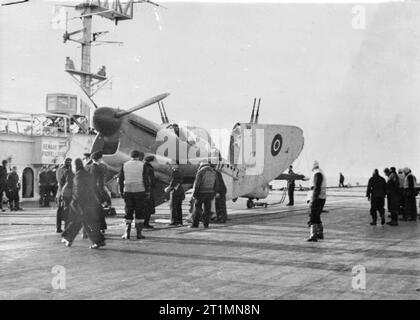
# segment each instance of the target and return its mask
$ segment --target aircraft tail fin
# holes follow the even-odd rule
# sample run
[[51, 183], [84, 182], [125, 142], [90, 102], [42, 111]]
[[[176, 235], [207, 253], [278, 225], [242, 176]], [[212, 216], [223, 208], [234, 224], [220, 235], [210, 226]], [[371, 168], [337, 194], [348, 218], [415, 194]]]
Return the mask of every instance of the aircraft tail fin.
[[304, 142], [303, 133], [300, 128], [293, 126], [272, 124], [240, 123], [235, 126], [231, 136], [229, 159], [230, 164], [239, 169], [243, 174], [239, 178], [233, 181], [233, 197], [249, 194], [258, 186], [264, 185], [275, 179], [289, 167], [297, 158], [302, 151]]

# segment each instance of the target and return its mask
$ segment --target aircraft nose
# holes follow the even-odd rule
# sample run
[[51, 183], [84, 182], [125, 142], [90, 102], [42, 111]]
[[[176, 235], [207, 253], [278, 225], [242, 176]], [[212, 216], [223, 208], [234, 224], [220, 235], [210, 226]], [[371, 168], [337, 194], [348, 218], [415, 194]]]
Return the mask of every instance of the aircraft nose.
[[121, 119], [115, 117], [117, 110], [112, 108], [106, 107], [102, 107], [95, 110], [93, 117], [93, 124], [95, 129], [102, 135], [106, 137], [111, 136], [117, 133], [121, 125]]

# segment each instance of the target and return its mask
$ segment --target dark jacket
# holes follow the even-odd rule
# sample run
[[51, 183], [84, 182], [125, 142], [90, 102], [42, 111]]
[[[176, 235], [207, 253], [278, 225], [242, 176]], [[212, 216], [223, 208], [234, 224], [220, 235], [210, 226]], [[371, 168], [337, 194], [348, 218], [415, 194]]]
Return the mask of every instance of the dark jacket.
[[[294, 190], [295, 186], [295, 180], [293, 179], [289, 179], [287, 182], [287, 187], [290, 191], [290, 189]], [[288, 172], [288, 174], [293, 175], [296, 173], [292, 172], [294, 171], [290, 169]]]
[[384, 178], [379, 175], [373, 175], [369, 180], [367, 189], [366, 194], [366, 196], [372, 198], [384, 198], [386, 194], [386, 182]]
[[193, 190], [193, 196], [196, 196], [198, 194], [215, 194], [219, 188], [218, 183], [216, 172], [210, 165], [205, 165], [198, 170], [195, 180]]
[[62, 166], [57, 170], [57, 179], [59, 187], [61, 191], [62, 196], [66, 198], [70, 198], [72, 191], [73, 184], [74, 174], [70, 166], [69, 168]]
[[49, 186], [56, 186], [57, 184], [56, 173], [52, 170], [48, 170], [47, 173], [47, 182]]
[[94, 207], [98, 205], [97, 197], [96, 199], [95, 194], [95, 185], [93, 176], [85, 170], [78, 170], [74, 176], [73, 181], [73, 185], [72, 200], [76, 202], [79, 206], [84, 207]]
[[87, 172], [92, 175], [94, 185], [95, 193], [97, 198], [100, 203], [104, 203], [105, 202], [110, 204], [111, 201], [107, 192], [105, 189], [105, 178], [107, 173], [107, 169], [105, 165], [103, 164], [93, 162], [85, 167]]
[[218, 171], [216, 171], [217, 180], [217, 188], [216, 193], [218, 193], [223, 196], [225, 196], [227, 192], [227, 189], [225, 184], [224, 181], [222, 173]]
[[0, 187], [6, 187], [7, 181], [8, 172], [7, 174], [7, 168], [2, 165], [0, 165]]
[[152, 191], [155, 186], [155, 182], [154, 169], [152, 165], [148, 162], [147, 161], [144, 163], [143, 172], [143, 181], [146, 192], [152, 192]]
[[86, 166], [86, 171], [92, 175], [96, 188], [101, 189], [103, 189], [105, 184], [104, 182], [106, 173], [106, 167], [105, 167], [100, 164], [94, 162], [91, 164]]
[[46, 170], [44, 170], [40, 172], [39, 177], [39, 185], [42, 186], [47, 186], [48, 184], [48, 174]]
[[313, 199], [318, 199], [321, 193], [323, 179], [323, 175], [319, 172], [314, 175], [313, 197], [312, 195]]
[[173, 195], [176, 196], [184, 197], [185, 195], [184, 189], [183, 189], [182, 185], [183, 181], [183, 177], [181, 173], [178, 169], [176, 169], [172, 171], [171, 179], [168, 187], [170, 192], [173, 192]]
[[418, 192], [415, 185], [414, 178], [412, 174], [408, 174], [405, 179], [407, 180], [408, 188], [404, 188], [404, 192], [405, 196], [410, 197], [416, 197], [418, 193]]
[[12, 172], [9, 173], [7, 179], [7, 189], [9, 190], [16, 191], [20, 189], [19, 177], [17, 173], [12, 171]]
[[391, 172], [386, 183], [386, 187], [387, 195], [391, 195], [391, 196], [400, 194], [399, 193], [399, 179], [396, 173], [392, 172]]

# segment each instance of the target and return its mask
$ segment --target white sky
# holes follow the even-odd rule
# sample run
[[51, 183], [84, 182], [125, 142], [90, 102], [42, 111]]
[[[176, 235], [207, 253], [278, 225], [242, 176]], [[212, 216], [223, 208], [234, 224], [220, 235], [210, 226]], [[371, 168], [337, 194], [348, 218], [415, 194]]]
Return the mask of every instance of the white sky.
[[[340, 170], [346, 176], [365, 177], [370, 175], [373, 168], [410, 166], [420, 175], [419, 127], [420, 77], [420, 4], [412, 2], [366, 5], [366, 30], [352, 29], [353, 5], [339, 4], [183, 3], [160, 1], [169, 10], [159, 9], [146, 5], [136, 5], [134, 21], [121, 21], [118, 26], [102, 18], [94, 18], [94, 31], [111, 30], [102, 40], [124, 41], [124, 46], [113, 45], [93, 47], [92, 70], [96, 71], [103, 64], [107, 66], [108, 75], [112, 75], [112, 90], [103, 90], [95, 97], [99, 104], [127, 108], [153, 95], [163, 92], [171, 92], [165, 103], [170, 118], [207, 128], [231, 128], [237, 121], [248, 121], [254, 96], [262, 97], [261, 122], [297, 125], [304, 130], [305, 148], [294, 167], [307, 174], [314, 159], [318, 160], [329, 176], [337, 176]], [[54, 30], [50, 25], [53, 7], [50, 2], [32, 1], [28, 4], [0, 7], [0, 108], [19, 111], [43, 112], [45, 108], [45, 94], [52, 92], [76, 93], [75, 84], [63, 70], [65, 57], [69, 56], [79, 65], [79, 50], [74, 43], [62, 44], [62, 30]], [[159, 115], [155, 107], [140, 111], [143, 116], [159, 122]], [[68, 24], [71, 30], [79, 28], [78, 19]], [[70, 10], [70, 17], [77, 14]]]

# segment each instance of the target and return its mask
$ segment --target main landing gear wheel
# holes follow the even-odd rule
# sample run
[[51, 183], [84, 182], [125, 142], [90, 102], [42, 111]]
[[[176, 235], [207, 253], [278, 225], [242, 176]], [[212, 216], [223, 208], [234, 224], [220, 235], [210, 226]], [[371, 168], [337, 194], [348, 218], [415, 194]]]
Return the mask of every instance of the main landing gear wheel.
[[252, 199], [248, 199], [247, 204], [247, 208], [250, 209], [255, 207], [255, 205]]

